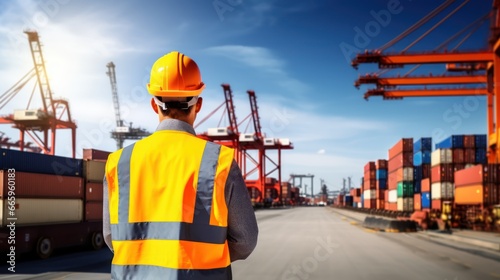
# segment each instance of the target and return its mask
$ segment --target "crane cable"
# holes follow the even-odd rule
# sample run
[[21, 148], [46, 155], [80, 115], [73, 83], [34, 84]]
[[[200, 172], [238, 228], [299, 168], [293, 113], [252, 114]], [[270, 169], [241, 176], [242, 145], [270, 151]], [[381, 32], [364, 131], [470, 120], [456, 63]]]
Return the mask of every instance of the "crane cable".
[[456, 0], [447, 0], [447, 1], [439, 6], [430, 13], [421, 19], [402, 33], [384, 45], [378, 50], [383, 51], [392, 46], [399, 41], [420, 27], [438, 14], [454, 2]]
[[400, 52], [402, 53], [406, 52], [406, 51], [417, 43], [426, 36], [433, 31], [438, 27], [445, 21], [448, 19], [457, 12], [471, 0], [465, 0], [462, 4], [457, 7], [451, 12], [446, 16], [438, 22], [423, 34], [419, 37], [413, 42]]

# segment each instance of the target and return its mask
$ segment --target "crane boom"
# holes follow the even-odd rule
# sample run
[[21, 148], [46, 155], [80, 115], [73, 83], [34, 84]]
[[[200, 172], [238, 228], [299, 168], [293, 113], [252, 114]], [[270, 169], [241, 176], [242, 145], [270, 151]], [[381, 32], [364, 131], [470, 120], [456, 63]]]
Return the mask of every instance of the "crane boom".
[[55, 115], [55, 108], [53, 103], [52, 94], [46, 69], [38, 33], [35, 31], [30, 31], [28, 30], [23, 32], [28, 35], [28, 39], [35, 68], [38, 85], [42, 96], [42, 102], [44, 111], [49, 115]]
[[229, 126], [236, 136], [240, 135], [239, 134], [237, 121], [235, 113], [235, 107], [233, 101], [232, 91], [229, 84], [222, 84], [222, 85], [224, 92], [227, 113], [228, 113], [229, 122]]
[[115, 64], [112, 62], [110, 62], [106, 65], [108, 69], [109, 70], [105, 73], [109, 76], [111, 85], [113, 102], [115, 113], [116, 125], [117, 127], [121, 127], [123, 126], [123, 122], [121, 119], [120, 112], [120, 108], [118, 95], [116, 78], [115, 69]]
[[425, 97], [448, 96], [479, 96], [488, 95], [488, 90], [484, 87], [485, 88], [475, 88], [453, 89], [434, 89], [400, 90], [393, 90], [373, 89], [366, 92], [363, 98], [367, 99], [373, 96], [381, 96], [385, 99], [401, 99], [405, 97]]
[[260, 118], [258, 113], [258, 109], [255, 92], [252, 90], [248, 90], [247, 92], [249, 96], [251, 109], [252, 118], [254, 126], [254, 130], [258, 138], [261, 139], [262, 135], [261, 131]]
[[376, 75], [367, 74], [358, 78], [355, 83], [355, 86], [358, 87], [362, 84], [375, 84], [379, 86], [391, 86], [424, 85], [433, 85], [456, 84], [483, 84], [487, 83], [487, 75], [471, 75], [449, 76], [439, 76], [407, 77], [379, 77]]

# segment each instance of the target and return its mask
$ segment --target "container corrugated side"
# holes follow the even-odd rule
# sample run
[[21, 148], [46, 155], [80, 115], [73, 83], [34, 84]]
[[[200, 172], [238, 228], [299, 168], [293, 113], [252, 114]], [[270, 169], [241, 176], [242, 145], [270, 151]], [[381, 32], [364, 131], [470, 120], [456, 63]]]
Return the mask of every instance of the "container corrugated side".
[[434, 199], [453, 199], [455, 190], [453, 183], [447, 182], [439, 182], [437, 183], [433, 183], [431, 186], [431, 198]]
[[[17, 218], [15, 226], [36, 225], [63, 223], [81, 222], [83, 218], [83, 201], [80, 199], [44, 199], [22, 198], [18, 198], [14, 201], [16, 202], [15, 217]], [[4, 215], [2, 218], [4, 225], [7, 221], [7, 204], [5, 199], [4, 202]]]
[[396, 203], [398, 199], [398, 195], [397, 190], [389, 190], [388, 193], [388, 202], [391, 203]]
[[422, 200], [421, 202], [422, 198], [420, 197], [422, 197], [420, 193], [416, 193], [418, 194], [414, 194], [414, 209], [412, 210], [420, 211], [422, 208]]
[[383, 179], [387, 179], [387, 169], [379, 169], [377, 170], [376, 171], [376, 179], [378, 180]]
[[476, 165], [476, 166], [469, 168], [463, 169], [455, 172], [455, 183], [456, 187], [465, 186], [475, 184], [482, 184], [486, 179], [486, 175], [484, 171], [484, 166], [482, 165]]
[[[15, 180], [13, 181], [15, 190], [14, 190], [16, 198], [70, 198], [83, 199], [83, 180], [81, 177], [67, 176], [62, 176], [50, 174], [33, 173], [16, 171], [14, 175]], [[9, 172], [8, 171], [0, 170], [0, 198], [7, 197]]]
[[444, 149], [459, 148], [463, 148], [464, 146], [464, 135], [453, 135], [445, 139], [440, 142], [436, 143], [435, 147], [437, 148], [435, 149]]
[[475, 135], [475, 148], [487, 148], [487, 135], [481, 134], [483, 135]]
[[403, 198], [398, 198], [397, 201], [397, 210], [400, 211], [404, 211], [404, 202]]
[[439, 165], [433, 166], [431, 169], [431, 183], [444, 182], [453, 182], [454, 180], [454, 168], [453, 164], [441, 164]]
[[407, 198], [403, 198], [403, 211], [409, 212], [413, 212], [414, 210], [414, 199], [413, 197], [409, 197]]
[[421, 180], [421, 192], [430, 192], [431, 190], [431, 185], [430, 178], [426, 178], [426, 179]]
[[431, 151], [432, 149], [432, 138], [430, 137], [423, 137], [416, 140], [413, 145], [413, 152], [415, 153], [419, 151]]
[[456, 148], [452, 149], [452, 159], [453, 163], [457, 164], [464, 163], [465, 161], [465, 153], [464, 149], [460, 148]]
[[64, 176], [82, 176], [83, 169], [82, 164], [82, 160], [58, 156], [49, 155], [5, 149], [0, 149], [0, 169], [6, 170], [12, 168], [18, 171], [35, 173], [52, 174]]
[[473, 135], [464, 135], [464, 148], [475, 148], [475, 136]]
[[413, 164], [415, 165], [430, 164], [431, 162], [431, 151], [419, 151], [413, 155]]
[[106, 163], [104, 162], [92, 160], [84, 160], [83, 163], [84, 177], [86, 181], [95, 182], [103, 182], [103, 180], [105, 173], [105, 167]]
[[431, 206], [431, 197], [430, 192], [423, 192], [421, 195], [421, 204], [422, 208], [427, 208], [428, 210]]
[[412, 154], [413, 154], [413, 138], [402, 138], [392, 147], [389, 150], [389, 159], [392, 158], [398, 154], [399, 154], [403, 152], [408, 152]]
[[486, 206], [490, 206], [495, 205], [500, 203], [500, 193], [499, 188], [497, 184], [489, 183], [484, 184], [477, 184], [468, 186], [464, 186], [455, 189], [455, 203], [459, 205], [476, 204], [483, 204]]
[[393, 157], [389, 159], [388, 166], [388, 172], [390, 173], [400, 168], [407, 167], [413, 167], [413, 153], [409, 152], [405, 152], [398, 154]]
[[107, 161], [108, 155], [109, 157], [110, 152], [100, 150], [92, 149], [83, 149], [83, 157], [81, 157], [85, 160], [94, 160]]
[[[85, 185], [85, 199], [87, 202], [92, 201], [102, 201], [103, 199], [103, 184], [101, 183], [86, 182]], [[283, 190], [284, 198], [287, 198], [287, 194], [290, 192], [286, 192], [286, 189], [284, 185]]]

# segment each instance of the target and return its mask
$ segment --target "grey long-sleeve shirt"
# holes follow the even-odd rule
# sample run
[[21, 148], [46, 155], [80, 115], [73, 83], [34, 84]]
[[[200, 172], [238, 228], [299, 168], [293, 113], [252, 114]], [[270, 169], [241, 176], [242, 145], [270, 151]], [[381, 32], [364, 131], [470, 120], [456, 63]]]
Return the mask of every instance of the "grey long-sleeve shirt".
[[[254, 249], [257, 243], [258, 232], [258, 228], [255, 215], [246, 186], [242, 176], [241, 171], [236, 162], [233, 160], [228, 176], [225, 188], [225, 196], [228, 209], [228, 226], [227, 237], [230, 254], [231, 262], [246, 259]], [[113, 251], [110, 224], [108, 185], [104, 177], [103, 190], [103, 233], [105, 241], [109, 248]], [[173, 119], [162, 120], [156, 130], [175, 130], [187, 132], [196, 135], [192, 126], [185, 122]]]

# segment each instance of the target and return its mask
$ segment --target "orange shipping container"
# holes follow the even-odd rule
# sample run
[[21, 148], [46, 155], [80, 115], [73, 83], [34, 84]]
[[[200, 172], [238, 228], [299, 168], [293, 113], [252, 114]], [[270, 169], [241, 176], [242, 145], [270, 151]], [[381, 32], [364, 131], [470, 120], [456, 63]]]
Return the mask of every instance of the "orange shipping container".
[[431, 187], [430, 178], [426, 178], [426, 179], [421, 180], [421, 192], [429, 192], [431, 191]]
[[385, 200], [379, 199], [378, 199], [376, 201], [377, 206], [376, 204], [376, 209], [385, 209]]
[[397, 211], [397, 203], [385, 203], [386, 208], [384, 209], [392, 211]]
[[387, 167], [388, 161], [384, 159], [381, 159], [377, 160], [376, 164], [376, 168], [377, 170], [382, 169], [387, 169]]
[[470, 204], [478, 204], [493, 205], [498, 204], [500, 199], [499, 194], [499, 186], [495, 184], [485, 184], [487, 185], [479, 184], [467, 186], [462, 186], [455, 189], [455, 203], [463, 205]]
[[393, 158], [404, 151], [413, 153], [413, 138], [403, 138], [397, 142], [394, 146], [389, 149], [389, 159]]
[[422, 209], [421, 200], [421, 195], [419, 192], [418, 194], [414, 194], [414, 210], [416, 211], [420, 211]]
[[477, 184], [481, 184], [484, 180], [484, 166], [482, 165], [477, 165], [472, 167], [461, 170], [455, 172], [455, 184], [457, 187], [470, 185]]

